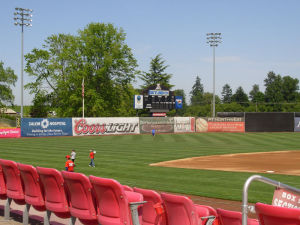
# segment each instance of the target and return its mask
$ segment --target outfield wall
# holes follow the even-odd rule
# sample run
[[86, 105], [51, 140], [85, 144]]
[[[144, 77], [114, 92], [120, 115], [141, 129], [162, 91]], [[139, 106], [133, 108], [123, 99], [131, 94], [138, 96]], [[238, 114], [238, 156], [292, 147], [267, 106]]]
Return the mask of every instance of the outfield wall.
[[112, 117], [78, 118], [25, 118], [21, 119], [21, 129], [17, 128], [0, 128], [0, 138], [15, 137], [35, 137], [58, 136], [78, 136], [101, 135], [139, 134], [150, 134], [154, 128], [157, 133], [180, 133], [203, 132], [282, 132], [286, 131], [291, 132], [300, 132], [300, 113], [245, 113], [243, 117], [230, 117], [230, 115], [237, 115], [228, 113], [229, 117], [198, 117], [199, 118], [191, 117]]

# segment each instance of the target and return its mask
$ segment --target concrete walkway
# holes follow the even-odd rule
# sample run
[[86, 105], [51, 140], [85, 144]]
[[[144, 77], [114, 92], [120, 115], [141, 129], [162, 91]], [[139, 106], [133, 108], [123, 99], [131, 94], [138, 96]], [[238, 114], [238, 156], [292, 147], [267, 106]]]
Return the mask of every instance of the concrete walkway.
[[[5, 220], [4, 217], [4, 207], [6, 203], [6, 200], [0, 200], [0, 225], [21, 225], [22, 223], [22, 214], [25, 207], [25, 205], [18, 205], [13, 202], [15, 201], [12, 201], [11, 208], [11, 216], [10, 214], [11, 219], [9, 220]], [[31, 206], [29, 213], [30, 215], [29, 220], [29, 224], [34, 225], [43, 225], [43, 218], [46, 212], [41, 212], [36, 210], [32, 207]], [[54, 214], [52, 214], [50, 220], [51, 225], [64, 225], [64, 224], [68, 225], [70, 220], [68, 219], [63, 219], [58, 217]], [[77, 219], [75, 225], [82, 225], [82, 223], [78, 220]]]

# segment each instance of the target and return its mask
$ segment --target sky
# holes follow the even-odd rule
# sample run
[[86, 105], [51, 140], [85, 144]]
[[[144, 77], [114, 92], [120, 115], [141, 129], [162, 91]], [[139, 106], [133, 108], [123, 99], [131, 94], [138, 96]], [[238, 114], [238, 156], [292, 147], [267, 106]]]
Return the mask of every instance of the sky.
[[[111, 23], [118, 28], [122, 28], [126, 34], [126, 43], [131, 48], [139, 66], [139, 70], [148, 72], [151, 59], [160, 53], [168, 66], [166, 72], [172, 74], [171, 84], [175, 85], [173, 89], [184, 89], [187, 98], [198, 75], [199, 76], [206, 92], [213, 92], [213, 56], [212, 49], [206, 42], [206, 34], [213, 32], [222, 33], [222, 42], [215, 50], [216, 67], [215, 74], [216, 94], [221, 96], [222, 88], [226, 83], [230, 85], [234, 93], [240, 85], [246, 93], [250, 92], [254, 84], [258, 84], [261, 91], [264, 91], [264, 80], [270, 70], [282, 76], [290, 76], [300, 80], [300, 0], [294, 0], [205, 0], [126, 0], [53, 0], [49, 1], [41, 0], [1, 0], [0, 15], [0, 61], [4, 62], [4, 67], [11, 67], [19, 77], [18, 81], [13, 89], [15, 97], [15, 104], [20, 105], [21, 100], [21, 27], [14, 25], [13, 15], [16, 7], [33, 9], [32, 27], [25, 27], [24, 36], [24, 54], [28, 53], [34, 48], [41, 48], [46, 38], [51, 35], [60, 33], [76, 35], [79, 30], [83, 29], [91, 22]], [[24, 97], [24, 105], [30, 105], [33, 98], [25, 90]], [[24, 73], [24, 84], [33, 81], [31, 77]], [[138, 78], [133, 86], [138, 87], [142, 84]]]

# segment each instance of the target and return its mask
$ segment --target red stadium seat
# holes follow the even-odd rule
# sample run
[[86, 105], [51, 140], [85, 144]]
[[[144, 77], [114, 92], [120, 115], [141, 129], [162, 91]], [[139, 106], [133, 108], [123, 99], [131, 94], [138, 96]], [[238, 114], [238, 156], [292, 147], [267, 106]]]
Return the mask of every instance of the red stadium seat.
[[212, 216], [211, 214], [210, 216], [210, 209], [206, 207], [203, 207], [199, 205], [195, 205], [188, 197], [170, 194], [164, 193], [162, 193], [161, 196], [164, 202], [164, 204], [166, 208], [167, 218], [168, 224], [175, 225], [197, 225], [202, 224], [201, 217], [205, 217]]
[[143, 197], [146, 202], [143, 206], [142, 223], [144, 225], [166, 225], [166, 216], [161, 196], [156, 192], [152, 190], [143, 189], [134, 187], [133, 190], [143, 195]]
[[143, 196], [141, 194], [129, 191], [125, 191], [123, 186], [117, 181], [112, 179], [101, 178], [93, 176], [90, 176], [90, 181], [94, 189], [97, 202], [98, 206], [98, 222], [102, 225], [122, 225], [126, 224], [128, 225], [132, 225], [133, 223], [131, 216], [131, 213], [129, 205], [130, 202], [140, 202], [143, 200]]
[[133, 188], [127, 185], [122, 185], [125, 191], [132, 191], [133, 192], [134, 191]]
[[2, 168], [6, 182], [6, 185], [7, 197], [12, 199], [18, 204], [24, 205], [25, 201], [23, 189], [23, 185], [20, 178], [20, 172], [17, 166], [17, 163], [13, 161], [8, 160], [0, 159], [0, 164]]
[[3, 170], [0, 164], [0, 199], [4, 200], [7, 199], [6, 185], [4, 177]]
[[46, 219], [48, 220], [44, 222], [49, 224], [50, 217], [52, 212], [57, 216], [61, 218], [70, 218], [71, 216], [69, 208], [69, 202], [68, 202], [65, 190], [64, 181], [62, 175], [58, 170], [52, 168], [48, 168], [36, 167], [37, 171], [40, 177], [40, 182], [41, 182], [45, 197], [45, 204], [47, 211], [47, 219], [45, 216], [45, 221]]
[[256, 203], [255, 205], [256, 215], [257, 213], [259, 219], [260, 225], [300, 225], [300, 209], [290, 208], [286, 208], [260, 203]]
[[24, 186], [24, 191], [25, 199], [26, 203], [32, 205], [36, 210], [41, 211], [46, 211], [45, 204], [43, 193], [39, 179], [39, 176], [37, 172], [36, 168], [31, 165], [29, 165], [18, 163], [18, 167], [20, 171], [21, 178], [23, 182]]
[[[226, 210], [218, 208], [217, 211], [220, 225], [242, 225], [242, 214], [241, 212], [233, 211]], [[258, 221], [256, 219], [252, 219], [248, 218], [247, 223], [249, 225], [259, 225]]]
[[41, 187], [39, 180], [39, 176], [34, 166], [17, 163], [20, 173], [22, 182], [24, 186], [24, 193], [26, 205], [25, 209], [23, 213], [23, 224], [28, 224], [29, 212], [31, 205], [37, 210], [40, 211], [44, 211], [46, 210], [45, 205], [43, 193]]
[[26, 204], [24, 196], [23, 187], [22, 180], [21, 182], [20, 176], [20, 172], [17, 166], [17, 163], [13, 161], [8, 160], [0, 159], [0, 165], [2, 168], [4, 176], [6, 183], [7, 201], [5, 206], [4, 215], [5, 219], [9, 219], [10, 215], [10, 206], [12, 199], [17, 204], [23, 205]]
[[84, 224], [98, 224], [97, 219], [96, 211], [95, 198], [93, 194], [92, 186], [88, 178], [84, 174], [62, 171], [62, 175], [64, 179], [70, 199], [70, 212], [72, 216], [77, 218]]

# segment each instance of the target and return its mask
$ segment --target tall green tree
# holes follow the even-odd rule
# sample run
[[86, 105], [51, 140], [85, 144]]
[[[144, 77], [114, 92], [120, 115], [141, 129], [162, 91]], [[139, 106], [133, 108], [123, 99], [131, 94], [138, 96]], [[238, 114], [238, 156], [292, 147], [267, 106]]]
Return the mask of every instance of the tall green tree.
[[229, 84], [225, 84], [222, 89], [221, 96], [222, 94], [222, 102], [225, 103], [229, 103], [231, 102], [232, 94], [232, 90]]
[[248, 102], [249, 101], [248, 98], [247, 94], [246, 94], [241, 86], [239, 87], [238, 87], [235, 93], [232, 97], [232, 101], [240, 104], [244, 104]]
[[15, 86], [15, 84], [17, 80], [17, 76], [14, 72], [10, 67], [5, 68], [4, 66], [4, 62], [0, 61], [0, 107], [3, 107], [7, 105], [7, 104], [11, 104], [12, 105], [14, 100], [14, 96], [12, 92], [11, 85]]
[[249, 98], [250, 98], [252, 102], [264, 102], [265, 98], [264, 94], [259, 90], [259, 86], [258, 84], [254, 84], [251, 91], [249, 93]]
[[282, 91], [283, 97], [286, 102], [295, 102], [299, 95], [298, 91], [299, 89], [299, 81], [297, 78], [293, 78], [289, 76], [284, 76], [282, 80]]
[[203, 104], [203, 98], [204, 90], [202, 82], [201, 84], [201, 79], [197, 76], [194, 84], [190, 93], [190, 99], [191, 105]]
[[278, 103], [283, 101], [284, 99], [284, 97], [282, 91], [282, 87], [283, 83], [282, 78], [280, 75], [276, 75], [273, 71], [270, 71], [267, 76], [267, 77], [264, 81], [266, 89], [265, 90], [265, 98], [266, 102], [273, 103]]
[[[135, 91], [131, 83], [135, 78], [137, 63], [130, 49], [125, 42], [126, 35], [122, 29], [115, 28], [112, 24], [96, 23], [90, 23], [83, 30], [79, 30], [78, 35], [69, 35], [63, 34], [53, 35], [47, 38], [42, 49], [33, 49], [30, 53], [25, 56], [27, 61], [26, 70], [30, 76], [34, 77], [35, 81], [26, 86], [33, 93], [46, 96], [51, 102], [51, 107], [56, 108], [58, 116], [82, 116], [82, 81], [84, 81], [85, 115], [90, 117], [97, 116], [126, 116], [135, 114], [132, 105], [132, 97]], [[43, 86], [47, 86], [47, 92], [41, 93], [40, 91]]]
[[159, 84], [166, 87], [170, 89], [175, 85], [170, 85], [170, 80], [172, 76], [172, 74], [165, 73], [166, 69], [170, 66], [164, 64], [167, 62], [162, 58], [161, 54], [157, 54], [153, 59], [151, 59], [149, 72], [143, 72], [143, 73], [139, 75], [140, 79], [145, 83], [141, 86], [142, 89], [146, 89], [147, 87]]

